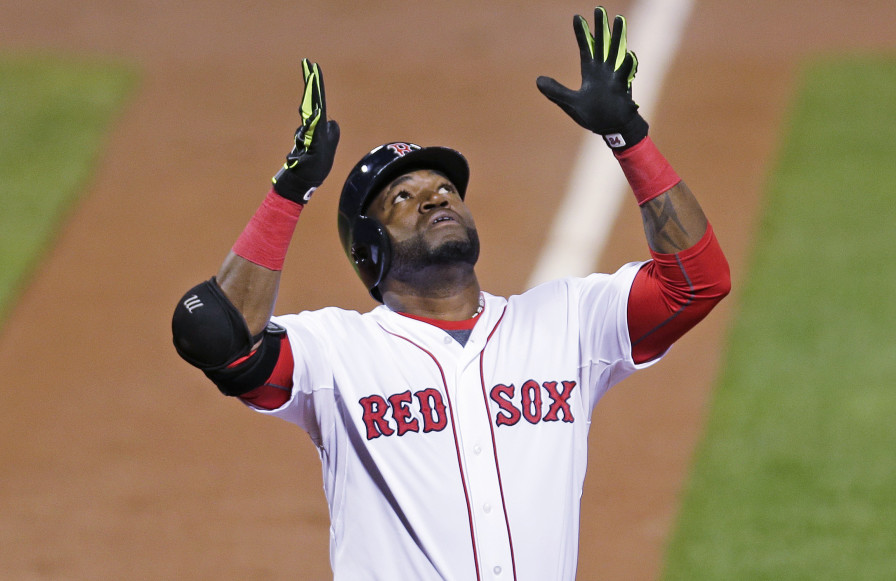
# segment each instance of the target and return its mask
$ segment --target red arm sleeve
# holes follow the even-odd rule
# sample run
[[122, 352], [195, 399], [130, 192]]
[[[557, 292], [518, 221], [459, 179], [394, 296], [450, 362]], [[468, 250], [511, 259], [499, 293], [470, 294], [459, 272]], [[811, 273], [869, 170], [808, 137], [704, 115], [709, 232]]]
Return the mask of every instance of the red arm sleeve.
[[[294, 364], [291, 348], [286, 334], [282, 335], [279, 358], [269, 378], [260, 386], [240, 396], [242, 400], [259, 408], [269, 410], [277, 409], [289, 401], [293, 384], [292, 379]], [[242, 361], [238, 361], [233, 364], [237, 365]], [[254, 352], [247, 357], [252, 358]]]
[[709, 223], [706, 232], [694, 246], [676, 254], [664, 254], [651, 251], [652, 259], [637, 273], [629, 297], [627, 314], [633, 361], [637, 363], [644, 363], [661, 355], [678, 339], [705, 317], [730, 291], [730, 275], [728, 263]]

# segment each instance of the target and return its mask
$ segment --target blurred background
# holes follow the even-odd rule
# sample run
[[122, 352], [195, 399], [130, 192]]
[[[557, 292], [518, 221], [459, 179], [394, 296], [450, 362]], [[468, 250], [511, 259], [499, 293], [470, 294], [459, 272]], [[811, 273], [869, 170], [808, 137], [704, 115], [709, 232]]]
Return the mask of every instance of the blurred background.
[[[170, 341], [170, 314], [183, 291], [212, 275], [266, 192], [297, 127], [302, 56], [318, 62], [324, 71], [329, 115], [340, 123], [342, 136], [333, 172], [303, 214], [284, 271], [277, 313], [334, 305], [363, 311], [375, 306], [342, 254], [335, 228], [337, 199], [345, 174], [364, 153], [383, 142], [397, 140], [454, 147], [466, 155], [473, 169], [468, 200], [484, 247], [478, 271], [484, 290], [505, 295], [523, 292], [582, 144], [584, 132], [535, 89], [535, 77], [545, 74], [577, 87], [579, 59], [570, 21], [575, 13], [591, 18], [593, 6], [569, 1], [302, 2], [36, 0], [2, 6], [0, 53], [4, 74], [0, 104], [4, 127], [22, 118], [27, 103], [46, 98], [41, 117], [23, 135], [4, 129], [3, 242], [3, 271], [22, 270], [8, 283], [0, 339], [0, 576], [7, 579], [329, 579], [328, 518], [316, 450], [296, 427], [250, 413], [177, 358]], [[732, 265], [735, 293], [659, 365], [631, 379], [601, 402], [595, 415], [582, 516], [579, 579], [659, 579], [725, 354], [727, 338], [745, 297], [755, 237], [766, 231], [762, 213], [799, 107], [805, 66], [852, 57], [883, 63], [856, 81], [889, 78], [896, 41], [893, 2], [694, 1], [650, 119], [651, 135], [702, 202]], [[635, 203], [625, 203], [594, 269], [606, 271], [648, 256]], [[707, 553], [728, 563], [761, 561], [748, 542], [720, 546], [684, 535], [674, 546], [685, 562], [667, 574], [689, 578]], [[892, 539], [892, 515], [861, 504], [879, 518], [867, 534], [883, 547]], [[844, 117], [868, 115], [866, 95], [857, 87], [855, 99], [839, 105]], [[871, 127], [893, 125], [893, 107], [874, 111]], [[896, 574], [892, 559], [877, 555], [879, 579]], [[868, 189], [838, 192], [844, 204], [860, 204]], [[58, 132], [75, 113], [97, 110], [71, 131]], [[634, 2], [608, 2], [609, 14], [634, 12]], [[875, 481], [884, 488], [893, 481], [892, 459]], [[638, 21], [629, 20], [630, 46], [638, 53]], [[27, 249], [23, 245], [35, 222], [46, 224]], [[885, 411], [893, 401], [870, 399], [867, 407]], [[59, 196], [51, 211], [30, 204]], [[784, 578], [745, 576], [742, 569], [715, 578]], [[22, 91], [44, 83], [41, 98]], [[79, 166], [69, 169], [73, 149], [81, 153]], [[657, 74], [642, 60], [639, 75]], [[793, 150], [789, 161], [801, 160], [806, 150]], [[830, 552], [821, 544], [815, 566]], [[53, 108], [73, 101], [75, 111]], [[891, 289], [888, 277], [873, 288]]]

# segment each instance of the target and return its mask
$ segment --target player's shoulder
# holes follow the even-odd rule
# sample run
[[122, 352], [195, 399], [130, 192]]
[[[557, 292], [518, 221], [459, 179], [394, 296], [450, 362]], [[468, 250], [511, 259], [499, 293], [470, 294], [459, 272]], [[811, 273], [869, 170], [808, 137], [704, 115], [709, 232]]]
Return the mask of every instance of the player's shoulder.
[[520, 294], [509, 297], [509, 302], [514, 303], [518, 302], [543, 304], [559, 300], [572, 298], [587, 293], [598, 292], [602, 290], [623, 289], [629, 288], [638, 270], [643, 266], [644, 262], [632, 262], [623, 265], [613, 273], [593, 273], [583, 277], [572, 276], [560, 278], [541, 283]]
[[286, 328], [308, 328], [316, 330], [331, 330], [370, 324], [371, 320], [370, 313], [361, 313], [357, 311], [336, 307], [325, 307], [320, 309], [303, 311], [292, 314], [279, 315], [272, 317], [272, 321]]
[[605, 283], [609, 275], [602, 273], [595, 273], [584, 277], [563, 277], [540, 283], [519, 294], [510, 296], [507, 301], [512, 304], [534, 302], [541, 303], [556, 300], [562, 297], [568, 297], [577, 293], [581, 288]]

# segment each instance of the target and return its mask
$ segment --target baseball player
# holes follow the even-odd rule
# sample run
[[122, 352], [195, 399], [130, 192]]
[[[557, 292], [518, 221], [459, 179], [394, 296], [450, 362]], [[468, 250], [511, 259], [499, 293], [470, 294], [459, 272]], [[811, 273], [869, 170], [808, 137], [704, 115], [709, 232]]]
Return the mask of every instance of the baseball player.
[[235, 243], [216, 276], [190, 289], [176, 306], [172, 324], [175, 346], [183, 358], [203, 371], [225, 395], [236, 397], [258, 412], [282, 418], [305, 429], [319, 450], [330, 517], [330, 558], [335, 579], [428, 580], [508, 579], [538, 581], [575, 579], [581, 493], [585, 476], [587, 436], [593, 407], [611, 386], [663, 357], [673, 342], [703, 318], [730, 291], [728, 265], [698, 202], [654, 144], [630, 92], [638, 61], [626, 45], [626, 20], [617, 15], [611, 31], [604, 8], [595, 9], [595, 31], [578, 15], [573, 25], [581, 56], [582, 87], [574, 91], [545, 76], [537, 79], [538, 89], [584, 128], [602, 135], [627, 177], [640, 208], [652, 260], [627, 264], [614, 273], [556, 280], [507, 299], [481, 290], [475, 272], [480, 243], [473, 218], [464, 202], [469, 182], [468, 162], [458, 151], [403, 142], [387, 143], [367, 153], [349, 173], [339, 200], [338, 233], [348, 258], [379, 306], [364, 314], [335, 307], [272, 317], [281, 269], [298, 217], [331, 169], [339, 137], [339, 125], [327, 118], [324, 85], [319, 65], [303, 60], [304, 91], [295, 143], [266, 198]]

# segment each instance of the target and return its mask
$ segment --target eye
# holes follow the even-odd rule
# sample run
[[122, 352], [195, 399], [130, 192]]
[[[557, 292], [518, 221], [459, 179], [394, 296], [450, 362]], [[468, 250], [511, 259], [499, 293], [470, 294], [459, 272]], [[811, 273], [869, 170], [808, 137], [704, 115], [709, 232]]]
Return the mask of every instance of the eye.
[[400, 190], [393, 196], [392, 201], [393, 204], [409, 199], [411, 196], [409, 192], [405, 190]]
[[456, 193], [456, 188], [449, 183], [445, 183], [439, 187], [439, 193], [444, 194], [451, 194]]

